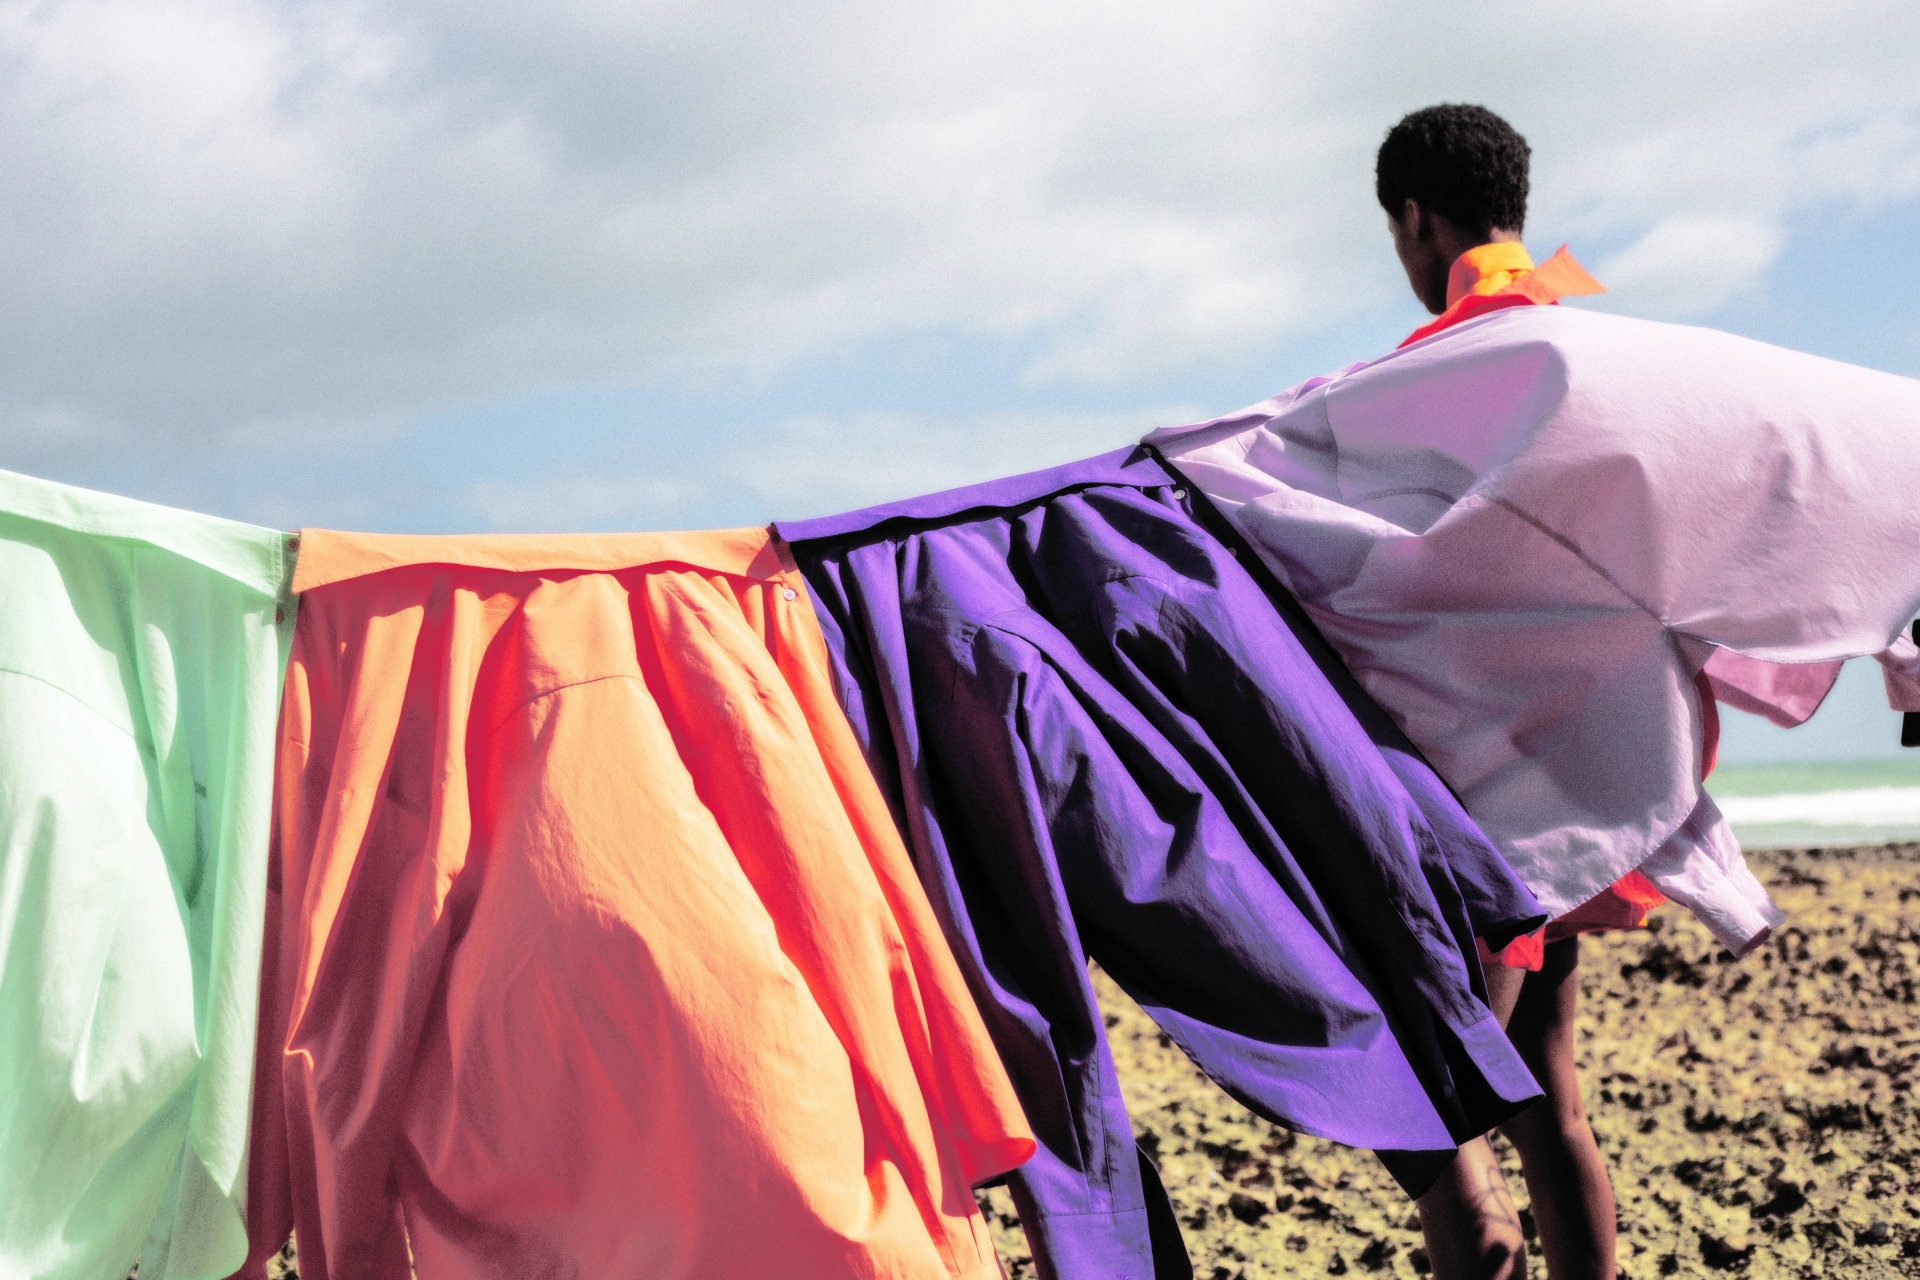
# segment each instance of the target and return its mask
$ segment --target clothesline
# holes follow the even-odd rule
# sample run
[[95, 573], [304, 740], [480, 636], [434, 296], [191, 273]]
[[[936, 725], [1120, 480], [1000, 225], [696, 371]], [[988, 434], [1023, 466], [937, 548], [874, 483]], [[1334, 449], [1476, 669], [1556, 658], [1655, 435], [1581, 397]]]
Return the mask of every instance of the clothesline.
[[[22, 1080], [50, 1126], [8, 1158], [60, 1148], [72, 1174], [48, 1181], [39, 1247], [88, 1265], [140, 1255], [144, 1274], [216, 1275], [263, 1263], [297, 1227], [306, 1276], [462, 1272], [461, 1257], [598, 1260], [651, 1274], [995, 1274], [969, 1185], [1009, 1170], [1036, 1249], [1064, 1275], [1150, 1273], [1185, 1257], [1148, 1161], [1135, 1153], [1083, 962], [1091, 951], [1238, 1097], [1299, 1130], [1380, 1147], [1414, 1192], [1470, 1137], [1537, 1093], [1492, 1020], [1461, 939], [1513, 936], [1543, 915], [1463, 811], [1199, 498], [1147, 454], [1124, 451], [1070, 469], [824, 523], [712, 534], [432, 538], [259, 530], [13, 476], [0, 491], [12, 619], [74, 618], [67, 643], [0, 662], [0, 680], [112, 710], [123, 729], [76, 744], [121, 768], [7, 774], [55, 818], [32, 857], [74, 876], [4, 921], [11, 946], [53, 961], [83, 936], [130, 950], [108, 973], [58, 994], [108, 1035], [114, 1070], [144, 1074], [111, 993], [120, 973], [172, 964], [168, 914], [210, 910], [191, 982], [157, 1006], [196, 1101], [156, 1127], [151, 1099], [71, 1096], [72, 1046], [21, 1011], [44, 1056]], [[65, 840], [73, 814], [141, 824], [153, 761], [223, 839], [164, 822], [143, 843]], [[80, 900], [132, 857], [148, 868], [136, 929]], [[235, 703], [219, 653], [245, 651], [246, 701]], [[887, 627], [909, 648], [865, 666]], [[889, 701], [901, 721], [882, 744], [872, 715]], [[16, 648], [53, 625], [0, 628]], [[911, 677], [945, 653], [951, 676]], [[99, 1140], [63, 1142], [83, 1116]]]

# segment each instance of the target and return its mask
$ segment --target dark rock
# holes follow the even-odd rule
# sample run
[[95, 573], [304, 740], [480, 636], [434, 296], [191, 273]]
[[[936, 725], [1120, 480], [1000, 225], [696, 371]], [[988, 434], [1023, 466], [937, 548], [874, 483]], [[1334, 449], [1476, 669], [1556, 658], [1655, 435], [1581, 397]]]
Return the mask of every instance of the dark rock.
[[1809, 1126], [1816, 1130], [1834, 1129], [1858, 1130], [1867, 1126], [1869, 1120], [1877, 1120], [1870, 1110], [1855, 1101], [1807, 1105], [1801, 1113]]
[[1892, 1237], [1891, 1228], [1884, 1222], [1875, 1222], [1866, 1228], [1856, 1233], [1855, 1243], [1863, 1245], [1883, 1245], [1889, 1243]]
[[1360, 1254], [1357, 1260], [1360, 1266], [1369, 1271], [1376, 1271], [1386, 1267], [1398, 1252], [1398, 1246], [1384, 1238], [1374, 1238]]
[[1300, 1216], [1317, 1221], [1325, 1221], [1331, 1219], [1334, 1213], [1334, 1206], [1318, 1196], [1307, 1196], [1298, 1200], [1297, 1209]]
[[1202, 1140], [1195, 1145], [1214, 1161], [1224, 1177], [1231, 1179], [1245, 1166], [1253, 1160], [1253, 1154], [1236, 1143], [1219, 1143]]
[[1238, 1185], [1246, 1188], [1269, 1189], [1275, 1185], [1275, 1177], [1271, 1166], [1261, 1163], [1237, 1178]]
[[1753, 1214], [1757, 1217], [1784, 1217], [1800, 1210], [1807, 1204], [1807, 1199], [1801, 1188], [1793, 1181], [1770, 1177], [1766, 1184], [1773, 1193], [1768, 1200], [1754, 1209]]
[[1682, 1160], [1673, 1167], [1674, 1176], [1684, 1184], [1697, 1189], [1711, 1175], [1718, 1175], [1724, 1169], [1724, 1159], [1719, 1157], [1705, 1159], [1692, 1159]]
[[1257, 1225], [1271, 1210], [1270, 1206], [1263, 1201], [1245, 1193], [1235, 1192], [1228, 1199], [1227, 1206], [1230, 1213], [1240, 1221], [1249, 1225]]
[[1750, 1259], [1754, 1252], [1754, 1244], [1744, 1236], [1717, 1236], [1702, 1231], [1700, 1238], [1700, 1249], [1703, 1262], [1713, 1269], [1727, 1269]]

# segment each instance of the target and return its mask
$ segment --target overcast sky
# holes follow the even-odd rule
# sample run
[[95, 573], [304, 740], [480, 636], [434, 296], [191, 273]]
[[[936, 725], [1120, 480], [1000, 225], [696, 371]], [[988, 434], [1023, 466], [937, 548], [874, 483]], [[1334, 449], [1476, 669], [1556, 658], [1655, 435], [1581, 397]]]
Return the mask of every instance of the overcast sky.
[[1909, 0], [1863, 3], [1275, 4], [680, 4], [286, 4], [228, 0], [0, 3], [0, 466], [262, 523], [412, 531], [702, 527], [817, 514], [1048, 464], [1124, 444], [1154, 425], [1232, 410], [1309, 374], [1386, 350], [1419, 320], [1370, 191], [1373, 149], [1401, 113], [1437, 101], [1480, 101], [1507, 116], [1535, 148], [1528, 244], [1541, 256], [1564, 241], [1613, 292], [1593, 305], [1714, 326], [1910, 375], [1920, 371], [1920, 13]]

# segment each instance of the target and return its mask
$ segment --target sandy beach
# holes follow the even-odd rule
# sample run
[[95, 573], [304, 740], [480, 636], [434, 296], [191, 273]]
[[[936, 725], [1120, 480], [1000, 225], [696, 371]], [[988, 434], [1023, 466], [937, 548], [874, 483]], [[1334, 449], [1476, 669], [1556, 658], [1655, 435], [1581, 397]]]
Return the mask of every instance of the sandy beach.
[[[1646, 931], [1593, 936], [1583, 941], [1581, 1063], [1591, 1121], [1613, 1173], [1621, 1232], [1620, 1267], [1623, 1276], [1870, 1277], [1920, 1275], [1920, 1121], [1911, 1090], [1920, 1058], [1920, 929], [1911, 900], [1920, 898], [1920, 844], [1758, 853], [1751, 860], [1789, 919], [1764, 949], [1736, 963], [1684, 911], [1668, 905]], [[1416, 1278], [1427, 1270], [1411, 1205], [1370, 1155], [1288, 1133], [1253, 1117], [1204, 1079], [1105, 975], [1096, 975], [1136, 1133], [1155, 1155], [1184, 1226], [1197, 1277], [1208, 1280], [1344, 1275]], [[1035, 1275], [1005, 1189], [981, 1193], [1010, 1277]], [[1509, 1182], [1522, 1207], [1527, 1196], [1517, 1163], [1502, 1143]]]

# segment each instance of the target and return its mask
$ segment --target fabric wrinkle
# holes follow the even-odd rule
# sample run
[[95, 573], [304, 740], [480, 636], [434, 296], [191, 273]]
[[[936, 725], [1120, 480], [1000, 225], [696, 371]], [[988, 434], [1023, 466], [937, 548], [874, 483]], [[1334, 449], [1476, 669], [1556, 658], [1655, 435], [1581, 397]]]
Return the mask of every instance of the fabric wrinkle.
[[281, 759], [280, 983], [265, 1012], [278, 1048], [261, 1056], [258, 1127], [282, 1136], [265, 1155], [255, 1249], [299, 1226], [303, 1274], [387, 1276], [458, 1277], [603, 1271], [655, 1275], [959, 1276], [996, 1266], [968, 1186], [1022, 1160], [1032, 1142], [952, 961], [899, 871], [907, 857], [863, 767], [831, 729], [817, 628], [765, 531], [569, 539], [381, 539], [308, 530], [302, 541], [314, 556], [289, 691], [287, 729], [311, 721], [310, 747]]
[[18, 1192], [0, 1211], [0, 1270], [57, 1278], [122, 1272], [138, 1257], [145, 1276], [219, 1278], [245, 1259], [244, 1190], [248, 1174], [247, 1106], [261, 953], [273, 710], [292, 610], [278, 532], [0, 472], [0, 684], [8, 712], [0, 729], [0, 1026], [0, 1182]]
[[[1370, 690], [1435, 762], [1522, 877], [1556, 916], [1568, 914], [1677, 839], [1701, 874], [1674, 882], [1736, 953], [1763, 937], [1771, 907], [1748, 907], [1747, 877], [1713, 873], [1731, 833], [1694, 820], [1712, 720], [1694, 677], [1705, 664], [1708, 694], [1788, 724], [1813, 713], [1845, 658], [1886, 651], [1920, 600], [1911, 557], [1916, 517], [1894, 498], [1915, 455], [1901, 441], [1920, 404], [1916, 383], [1704, 330], [1534, 305], [1479, 315], [1321, 383], [1344, 484], [1358, 467], [1409, 488], [1465, 463], [1474, 483], [1411, 533], [1387, 530], [1304, 483], [1292, 446], [1318, 459], [1325, 442], [1275, 407], [1299, 399], [1287, 392], [1235, 415], [1147, 437], [1222, 507], [1306, 606]], [[1718, 907], [1696, 893], [1717, 884]]]
[[[1298, 615], [1171, 492], [1184, 485], [1150, 456], [1124, 450], [1071, 466], [840, 517], [777, 526], [808, 580], [849, 720], [874, 766], [1041, 1145], [1035, 1159], [1008, 1178], [1044, 1276], [1168, 1275], [1187, 1264], [1177, 1242], [1156, 1226], [1165, 1192], [1136, 1148], [1085, 962], [1090, 955], [1232, 1096], [1291, 1128], [1382, 1149], [1397, 1172], [1423, 1187], [1465, 1137], [1525, 1104], [1535, 1087], [1509, 1048], [1478, 1033], [1486, 1014], [1477, 965], [1459, 952], [1474, 927], [1466, 900], [1434, 865], [1459, 852], [1491, 930], [1529, 928], [1544, 916], [1449, 795]], [[1452, 810], [1446, 843], [1417, 815]], [[1488, 1082], [1459, 1089], [1448, 1077], [1484, 1073]], [[1427, 779], [1417, 801], [1400, 775]]]

